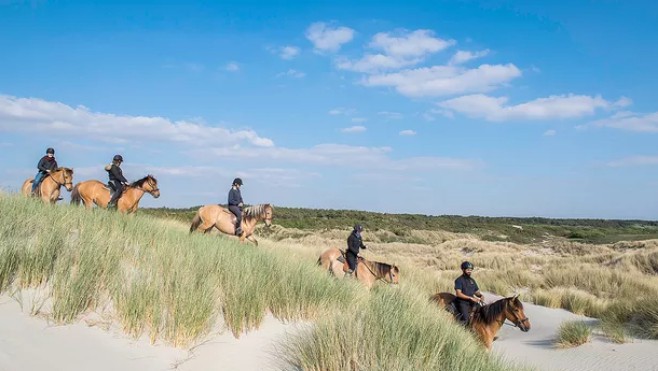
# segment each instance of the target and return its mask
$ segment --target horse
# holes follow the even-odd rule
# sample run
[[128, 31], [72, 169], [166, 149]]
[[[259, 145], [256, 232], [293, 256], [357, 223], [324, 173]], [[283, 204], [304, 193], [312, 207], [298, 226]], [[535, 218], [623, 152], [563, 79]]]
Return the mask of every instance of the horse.
[[[393, 284], [399, 284], [399, 269], [397, 266], [379, 262], [371, 261], [359, 256], [357, 267], [355, 273], [357, 280], [364, 284], [369, 290], [378, 280]], [[325, 270], [337, 277], [344, 277], [345, 272], [349, 269], [344, 252], [337, 248], [329, 248], [322, 253], [318, 259], [317, 263]]]
[[[235, 228], [236, 216], [227, 209], [215, 204], [210, 204], [200, 207], [193, 219], [190, 228], [190, 234], [199, 228], [205, 233], [210, 232], [214, 227], [221, 232], [230, 235], [235, 235]], [[253, 237], [253, 233], [258, 222], [264, 221], [267, 227], [271, 226], [272, 222], [274, 207], [270, 204], [260, 204], [245, 207], [243, 211], [243, 219], [241, 225], [243, 231], [239, 238], [241, 243], [248, 239], [258, 247], [258, 241]]]
[[[50, 174], [44, 177], [37, 189], [37, 194], [43, 202], [48, 203], [55, 204], [58, 199], [59, 199], [61, 186], [64, 186], [69, 192], [72, 190], [73, 174], [73, 169], [64, 167], [60, 167], [51, 172]], [[33, 179], [29, 178], [22, 184], [21, 191], [24, 196], [29, 197], [32, 193], [31, 191]]]
[[[528, 316], [525, 315], [522, 302], [519, 299], [517, 294], [516, 296], [503, 298], [486, 305], [476, 307], [471, 313], [468, 325], [488, 350], [491, 350], [493, 341], [506, 319], [511, 322], [523, 332], [528, 332], [531, 327]], [[439, 307], [448, 311], [456, 318], [458, 314], [455, 308], [451, 308], [456, 296], [450, 293], [441, 292], [431, 296], [430, 300], [435, 302]]]
[[[157, 180], [153, 175], [149, 175], [128, 185], [117, 202], [117, 208], [120, 212], [127, 213], [132, 213], [136, 212], [140, 200], [145, 193], [150, 193], [156, 200], [160, 195]], [[90, 180], [79, 182], [73, 189], [71, 196], [71, 204], [76, 205], [82, 202], [87, 209], [93, 208], [93, 203], [102, 208], [107, 208], [110, 198], [110, 191], [107, 185], [97, 180]]]

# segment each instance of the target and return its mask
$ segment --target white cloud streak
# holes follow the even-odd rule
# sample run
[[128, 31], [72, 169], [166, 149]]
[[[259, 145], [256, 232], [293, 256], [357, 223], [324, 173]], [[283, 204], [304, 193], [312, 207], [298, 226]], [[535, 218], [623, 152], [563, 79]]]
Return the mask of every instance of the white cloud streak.
[[600, 96], [574, 95], [555, 95], [544, 98], [540, 98], [527, 102], [515, 105], [507, 105], [508, 97], [493, 97], [481, 94], [474, 94], [443, 101], [438, 104], [441, 108], [460, 113], [473, 118], [480, 118], [490, 121], [530, 120], [565, 119], [578, 118], [594, 114], [598, 110], [605, 110], [617, 107], [619, 103], [607, 101]]
[[310, 25], [306, 31], [305, 36], [313, 44], [316, 51], [319, 52], [337, 52], [341, 47], [343, 45], [349, 42], [353, 39], [355, 33], [353, 29], [346, 27], [333, 27], [322, 22], [317, 22]]
[[658, 112], [656, 112], [645, 114], [641, 114], [626, 111], [618, 112], [608, 118], [603, 119], [591, 122], [584, 127], [590, 126], [595, 127], [605, 127], [629, 131], [651, 133], [658, 133]]
[[416, 131], [407, 129], [408, 130], [403, 130], [399, 132], [399, 135], [402, 136], [415, 136], [417, 134]]
[[386, 86], [395, 88], [400, 94], [411, 97], [440, 96], [460, 94], [475, 92], [487, 92], [507, 83], [517, 77], [521, 76], [521, 72], [514, 64], [496, 65], [483, 64], [473, 69], [468, 69], [458, 66], [438, 66], [404, 70], [394, 73], [373, 75], [365, 77], [362, 82], [364, 86]]
[[280, 49], [279, 53], [279, 57], [285, 60], [291, 60], [298, 56], [300, 52], [300, 48], [293, 46], [285, 46]]
[[396, 34], [381, 32], [374, 35], [369, 45], [371, 49], [382, 51], [379, 53], [369, 53], [357, 60], [350, 60], [346, 58], [337, 59], [336, 66], [340, 69], [358, 72], [373, 73], [379, 71], [395, 69], [415, 65], [423, 61], [427, 55], [441, 51], [454, 44], [455, 40], [446, 40], [435, 37], [433, 32], [429, 30], [417, 30], [412, 32], [399, 32]]
[[226, 71], [231, 72], [236, 72], [240, 70], [240, 67], [238, 63], [236, 62], [230, 62], [226, 64], [225, 69]]
[[8, 132], [41, 133], [47, 132], [69, 138], [76, 137], [92, 139], [108, 143], [129, 143], [157, 141], [191, 146], [206, 145], [243, 145], [261, 147], [272, 147], [275, 143], [270, 139], [261, 137], [251, 130], [233, 130], [184, 121], [172, 121], [164, 117], [130, 116], [94, 112], [83, 106], [74, 107], [61, 103], [32, 98], [18, 98], [10, 96], [0, 96], [0, 131]]
[[612, 167], [620, 167], [643, 166], [653, 166], [658, 165], [658, 156], [632, 156], [617, 160], [607, 163], [607, 166]]
[[351, 126], [353, 127], [349, 127], [341, 129], [341, 132], [346, 133], [357, 133], [364, 132], [367, 130], [366, 127], [362, 126]]
[[276, 75], [277, 78], [284, 77], [297, 78], [297, 79], [305, 77], [306, 75], [304, 72], [293, 69], [289, 69], [288, 71], [280, 73]]
[[465, 63], [474, 59], [481, 58], [489, 54], [490, 50], [486, 49], [485, 50], [473, 52], [460, 50], [455, 53], [451, 58], [448, 64], [452, 65], [456, 65]]

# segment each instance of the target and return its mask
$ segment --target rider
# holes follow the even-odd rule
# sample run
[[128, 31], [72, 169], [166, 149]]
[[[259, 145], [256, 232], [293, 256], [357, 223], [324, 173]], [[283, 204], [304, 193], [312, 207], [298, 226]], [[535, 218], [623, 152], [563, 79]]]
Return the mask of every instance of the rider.
[[35, 176], [33, 182], [31, 192], [35, 195], [37, 194], [37, 190], [41, 182], [47, 174], [49, 174], [53, 171], [58, 168], [58, 166], [54, 156], [55, 152], [53, 148], [47, 148], [46, 155], [42, 157], [38, 163], [37, 167], [39, 171]]
[[352, 273], [356, 270], [357, 264], [357, 257], [360, 249], [366, 249], [367, 247], [363, 244], [361, 234], [363, 230], [363, 226], [357, 223], [347, 240], [347, 244], [348, 248], [346, 252], [346, 259], [348, 263], [349, 269], [346, 273], [346, 277], [351, 277]]
[[111, 198], [108, 204], [108, 209], [112, 208], [116, 208], [118, 199], [120, 198], [123, 192], [123, 186], [128, 185], [128, 181], [123, 175], [120, 165], [122, 164], [123, 160], [122, 156], [117, 154], [113, 158], [113, 160], [111, 164], [105, 168], [108, 172], [109, 178], [108, 184], [113, 191]]
[[240, 188], [243, 184], [241, 178], [235, 178], [233, 181], [232, 186], [229, 192], [228, 197], [228, 209], [236, 216], [235, 235], [239, 236], [242, 234], [242, 230], [241, 226], [242, 216], [243, 200], [241, 195]]
[[463, 274], [455, 280], [455, 290], [456, 294], [455, 305], [459, 314], [458, 319], [463, 325], [469, 324], [468, 323], [470, 312], [474, 305], [478, 303], [483, 303], [483, 296], [479, 289], [477, 283], [471, 276], [474, 267], [472, 263], [465, 261], [461, 264], [461, 267]]

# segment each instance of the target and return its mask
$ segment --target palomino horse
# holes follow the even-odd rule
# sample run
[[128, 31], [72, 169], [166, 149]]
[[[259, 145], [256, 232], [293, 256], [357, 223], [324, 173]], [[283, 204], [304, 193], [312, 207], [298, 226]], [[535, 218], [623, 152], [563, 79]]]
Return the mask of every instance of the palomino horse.
[[[158, 198], [160, 194], [156, 178], [151, 175], [147, 176], [128, 185], [117, 202], [117, 208], [120, 212], [129, 213], [134, 213], [137, 209], [140, 200], [145, 193], [151, 194], [154, 198]], [[107, 208], [110, 198], [110, 191], [105, 184], [97, 180], [88, 180], [76, 184], [71, 195], [71, 204], [80, 204], [82, 201], [86, 208], [91, 208], [95, 204], [102, 208]]]
[[[511, 297], [507, 297], [486, 305], [475, 308], [472, 312], [469, 322], [469, 326], [475, 333], [488, 350], [491, 350], [493, 340], [505, 321], [508, 320], [511, 322], [523, 332], [529, 331], [531, 327], [529, 320], [525, 315], [522, 302], [518, 299], [518, 295]], [[456, 311], [450, 309], [456, 297], [452, 293], [441, 292], [432, 296], [430, 299], [438, 304], [439, 307], [447, 310], [455, 315]]]
[[[50, 175], [46, 176], [38, 187], [38, 196], [46, 203], [55, 204], [60, 195], [60, 189], [62, 185], [70, 192], [72, 189], [73, 173], [73, 169], [62, 167], [51, 172]], [[33, 179], [29, 178], [23, 184], [21, 189], [23, 196], [30, 196]]]
[[[355, 274], [357, 279], [367, 287], [371, 288], [377, 280], [381, 280], [388, 283], [399, 284], [399, 269], [397, 266], [384, 263], [367, 260], [358, 256], [358, 262]], [[343, 277], [348, 268], [344, 252], [339, 249], [334, 247], [326, 250], [320, 255], [317, 262], [323, 269], [328, 271], [337, 277]]]
[[[190, 229], [190, 234], [199, 228], [205, 233], [210, 232], [213, 228], [217, 228], [220, 232], [231, 235], [235, 235], [235, 223], [236, 219], [235, 215], [228, 210], [216, 204], [211, 204], [200, 207], [193, 219]], [[243, 209], [243, 219], [241, 225], [243, 232], [239, 237], [242, 243], [246, 239], [258, 246], [258, 241], [253, 237], [253, 233], [258, 222], [263, 221], [268, 227], [272, 224], [273, 212], [274, 207], [270, 204], [253, 205]]]

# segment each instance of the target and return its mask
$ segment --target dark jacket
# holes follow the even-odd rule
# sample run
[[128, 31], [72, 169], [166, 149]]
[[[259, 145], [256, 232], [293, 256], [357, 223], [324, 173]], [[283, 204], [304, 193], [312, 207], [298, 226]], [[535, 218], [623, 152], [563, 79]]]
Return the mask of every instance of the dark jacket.
[[[471, 297], [479, 290], [477, 283], [473, 278], [465, 276], [466, 275], [462, 275], [455, 280], [455, 290], [459, 289], [465, 295]], [[459, 298], [458, 298], [460, 300], [464, 300]]]
[[231, 206], [238, 206], [239, 204], [243, 203], [243, 201], [240, 190], [236, 188], [231, 187], [231, 188], [228, 195], [228, 205]]
[[358, 255], [359, 251], [360, 248], [366, 249], [366, 246], [363, 244], [361, 236], [355, 231], [353, 231], [347, 239], [348, 251], [356, 255]]
[[38, 163], [37, 167], [40, 172], [45, 173], [49, 170], [54, 170], [58, 168], [57, 162], [56, 161], [54, 157], [53, 157], [43, 156]]
[[108, 172], [109, 177], [109, 181], [112, 182], [117, 181], [121, 183], [128, 183], [127, 179], [123, 176], [122, 171], [120, 167], [115, 165], [116, 164], [112, 164], [110, 169]]

